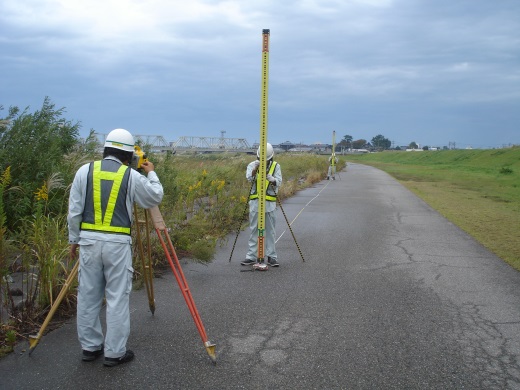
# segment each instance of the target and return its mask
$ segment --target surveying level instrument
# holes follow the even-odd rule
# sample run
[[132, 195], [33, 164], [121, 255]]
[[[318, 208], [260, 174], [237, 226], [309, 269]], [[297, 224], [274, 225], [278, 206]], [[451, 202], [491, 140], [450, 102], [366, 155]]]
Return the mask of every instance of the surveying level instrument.
[[131, 164], [130, 165], [133, 169], [138, 170], [140, 170], [143, 162], [147, 162], [148, 160], [146, 155], [137, 144], [134, 147], [134, 152], [132, 158]]

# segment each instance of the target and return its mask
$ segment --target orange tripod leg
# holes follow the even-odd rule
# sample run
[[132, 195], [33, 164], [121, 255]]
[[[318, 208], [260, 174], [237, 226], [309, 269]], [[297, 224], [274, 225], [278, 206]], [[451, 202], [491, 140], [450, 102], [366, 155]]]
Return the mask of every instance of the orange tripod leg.
[[159, 210], [155, 208], [150, 210], [150, 213], [154, 222], [156, 231], [158, 235], [159, 239], [176, 280], [190, 312], [208, 354], [214, 364], [216, 364], [215, 345], [209, 341], [204, 327], [189, 288], [173, 245], [162, 219], [158, 220], [158, 216]]

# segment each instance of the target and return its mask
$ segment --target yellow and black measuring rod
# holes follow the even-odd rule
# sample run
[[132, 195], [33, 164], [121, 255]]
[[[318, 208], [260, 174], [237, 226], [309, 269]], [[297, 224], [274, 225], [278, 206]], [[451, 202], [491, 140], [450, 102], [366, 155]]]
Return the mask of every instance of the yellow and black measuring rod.
[[261, 101], [260, 124], [259, 159], [260, 164], [257, 172], [260, 176], [257, 181], [258, 205], [258, 252], [257, 259], [259, 263], [263, 263], [265, 255], [265, 213], [266, 191], [266, 149], [267, 139], [268, 117], [268, 92], [269, 70], [269, 47], [270, 29], [264, 29], [262, 33], [262, 62], [261, 85]]
[[[266, 179], [267, 173], [267, 151], [268, 105], [269, 58], [269, 46], [270, 30], [265, 28], [262, 32], [262, 52], [261, 97], [260, 129], [259, 158], [259, 165], [256, 180], [258, 199], [258, 219], [257, 223], [258, 235], [257, 263], [253, 265], [252, 270], [268, 270], [268, 265], [264, 264], [265, 256], [265, 219], [266, 199], [267, 189], [269, 184]], [[277, 203], [281, 210], [287, 223], [301, 256], [303, 262], [304, 260], [302, 253], [297, 243], [289, 221], [283, 209], [280, 201], [277, 196]], [[240, 230], [239, 228], [229, 260], [230, 261]]]
[[330, 163], [331, 167], [330, 169], [333, 180], [334, 179], [335, 179], [336, 172], [337, 174], [340, 180], [341, 180], [341, 176], [340, 176], [339, 172], [337, 172], [336, 156], [335, 152], [336, 144], [336, 133], [337, 132], [333, 131], [332, 142], [332, 153]]
[[336, 165], [335, 160], [335, 143], [336, 143], [335, 139], [335, 135], [336, 135], [335, 131], [333, 131], [332, 144], [332, 157], [331, 161], [333, 169], [333, 174], [335, 173], [335, 169]]

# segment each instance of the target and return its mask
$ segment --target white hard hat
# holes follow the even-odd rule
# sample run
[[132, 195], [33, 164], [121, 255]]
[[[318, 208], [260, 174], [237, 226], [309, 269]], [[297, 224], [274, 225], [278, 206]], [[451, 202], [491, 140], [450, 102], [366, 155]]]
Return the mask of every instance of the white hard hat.
[[[267, 143], [266, 146], [266, 160], [270, 160], [274, 155], [274, 150], [271, 144], [269, 143]], [[260, 157], [260, 146], [257, 151], [257, 157]]]
[[122, 150], [128, 152], [134, 152], [134, 146], [135, 144], [134, 139], [130, 132], [124, 129], [113, 129], [107, 136], [104, 146], [105, 148], [108, 147]]

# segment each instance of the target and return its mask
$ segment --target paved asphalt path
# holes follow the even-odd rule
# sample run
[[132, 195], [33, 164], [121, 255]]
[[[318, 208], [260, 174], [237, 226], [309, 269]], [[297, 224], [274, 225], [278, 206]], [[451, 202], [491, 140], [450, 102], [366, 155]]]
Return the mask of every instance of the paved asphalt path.
[[228, 261], [235, 235], [219, 249], [213, 262], [208, 265], [185, 263], [183, 268], [210, 340], [217, 344], [217, 366], [211, 363], [171, 272], [155, 280], [156, 308], [154, 317], [149, 313], [145, 290], [133, 291], [131, 301], [132, 331], [128, 346], [137, 354], [133, 362], [113, 368], [103, 367], [101, 359], [91, 363], [82, 363], [73, 320], [45, 336], [30, 357], [27, 344], [20, 345], [15, 352], [0, 361], [0, 389], [520, 389], [520, 275], [416, 197], [384, 172], [363, 165], [351, 164], [336, 181], [324, 181], [284, 202], [283, 206], [304, 257], [303, 263], [283, 215], [279, 214], [277, 223], [279, 267], [265, 272], [239, 272], [247, 268], [239, 265], [246, 252], [247, 232], [240, 234], [231, 262]]

